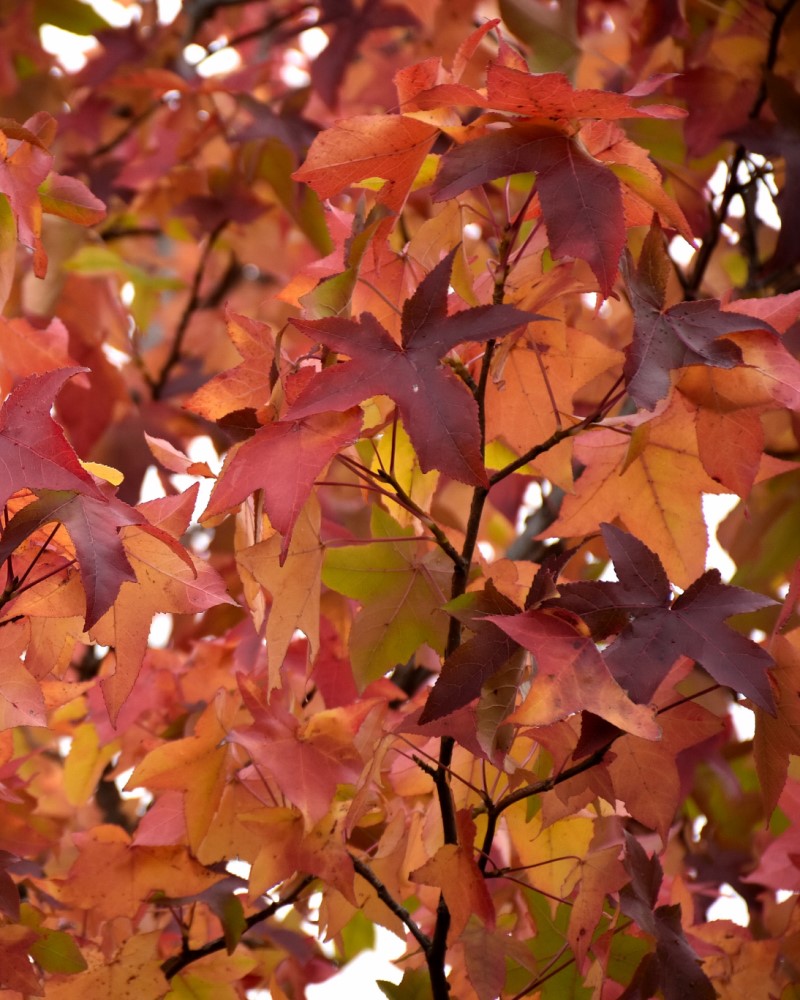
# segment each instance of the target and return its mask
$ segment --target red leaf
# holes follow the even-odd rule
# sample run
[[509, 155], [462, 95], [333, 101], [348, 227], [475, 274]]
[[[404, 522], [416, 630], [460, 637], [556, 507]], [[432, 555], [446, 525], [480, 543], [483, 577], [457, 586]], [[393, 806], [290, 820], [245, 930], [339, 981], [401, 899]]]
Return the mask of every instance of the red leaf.
[[472, 485], [484, 485], [488, 482], [481, 455], [477, 405], [465, 384], [439, 360], [462, 341], [484, 341], [495, 338], [537, 317], [506, 305], [482, 306], [447, 315], [448, 288], [455, 249], [430, 272], [403, 307], [401, 344], [397, 344], [371, 313], [362, 314], [360, 321], [336, 318], [313, 321], [295, 319], [291, 322], [309, 336], [352, 359], [320, 372], [309, 383], [286, 413], [289, 418], [300, 418], [330, 410], [343, 411], [373, 396], [386, 395], [395, 400], [424, 472], [436, 467], [452, 478]]
[[46, 213], [62, 217], [78, 224], [87, 226], [98, 223], [105, 218], [106, 208], [102, 201], [93, 195], [82, 182], [72, 177], [51, 173], [39, 188], [38, 193], [40, 198], [42, 209]]
[[[730, 369], [742, 362], [741, 350], [731, 341], [717, 339], [728, 334], [749, 330], [765, 330], [777, 336], [777, 331], [763, 320], [721, 310], [718, 300], [708, 300], [679, 303], [665, 310], [663, 285], [653, 280], [653, 257], [660, 255], [666, 258], [660, 228], [654, 225], [648, 236], [639, 266], [635, 272], [628, 254], [623, 266], [634, 313], [634, 337], [627, 354], [624, 370], [628, 392], [637, 404], [651, 410], [668, 394], [670, 385], [669, 370], [681, 367], [701, 364]], [[657, 242], [660, 250], [652, 249]]]
[[680, 107], [660, 105], [633, 106], [630, 95], [590, 89], [576, 91], [562, 73], [532, 74], [494, 63], [489, 69], [487, 76], [487, 105], [493, 109], [507, 111], [535, 118], [574, 120], [579, 119], [599, 119], [615, 121], [626, 118], [683, 118], [686, 112]]
[[[203, 516], [208, 517], [222, 512], [236, 505], [258, 489], [264, 490], [264, 507], [273, 526], [284, 536], [281, 551], [281, 566], [285, 560], [295, 522], [317, 478], [338, 451], [355, 440], [361, 427], [361, 411], [350, 409], [341, 414], [331, 413], [318, 413], [305, 419], [281, 421], [266, 425], [242, 445], [225, 464]], [[276, 470], [290, 470], [276, 475]]]
[[443, 664], [441, 674], [430, 694], [418, 721], [422, 725], [445, 716], [466, 705], [480, 694], [483, 683], [501, 669], [518, 648], [518, 644], [495, 625], [483, 618], [488, 614], [514, 615], [519, 610], [511, 601], [494, 588], [490, 580], [485, 591], [479, 594], [474, 616], [470, 616], [467, 624], [475, 632], [474, 636], [463, 642]]
[[75, 367], [56, 370], [26, 378], [11, 393], [0, 410], [0, 506], [4, 505], [12, 494], [21, 488], [75, 491], [100, 501], [105, 499], [90, 474], [83, 469], [60, 427], [50, 415], [54, 397], [68, 378], [87, 369]]
[[527, 699], [510, 720], [528, 725], [547, 725], [584, 710], [590, 711], [622, 729], [648, 739], [658, 739], [660, 731], [650, 710], [631, 701], [611, 674], [593, 640], [579, 631], [569, 620], [547, 611], [530, 610], [515, 616], [492, 615], [487, 618], [535, 655], [537, 669]]
[[590, 155], [578, 140], [554, 126], [527, 123], [498, 131], [466, 143], [445, 155], [433, 188], [434, 200], [441, 201], [497, 178], [520, 173], [534, 172], [551, 251], [555, 258], [568, 256], [586, 260], [597, 278], [603, 295], [607, 297], [612, 290], [625, 240], [624, 212], [620, 184], [613, 172]]
[[[293, 179], [305, 182], [322, 198], [327, 198], [367, 178], [379, 177], [387, 180], [377, 198], [378, 204], [383, 205], [393, 214], [400, 212], [415, 178], [439, 131], [428, 123], [400, 115], [362, 115], [338, 122], [317, 136], [302, 167], [292, 175]], [[386, 219], [379, 228], [379, 235], [387, 236], [392, 226], [392, 219]]]
[[110, 496], [100, 501], [71, 492], [43, 490], [39, 498], [18, 512], [11, 520], [0, 542], [0, 564], [4, 561], [25, 538], [44, 525], [56, 521], [65, 526], [74, 544], [86, 598], [86, 629], [91, 628], [112, 605], [122, 584], [136, 579], [125, 554], [118, 532], [123, 525], [141, 524], [143, 517], [116, 497]]
[[670, 605], [672, 594], [664, 571], [656, 555], [634, 536], [605, 523], [601, 530], [620, 582], [577, 583], [561, 585], [557, 604], [580, 615], [598, 639], [617, 633], [603, 655], [613, 675], [637, 703], [647, 702], [680, 654], [693, 658], [719, 682], [745, 694], [764, 710], [774, 714], [774, 702], [766, 671], [774, 662], [767, 652], [746, 637], [724, 625], [724, 620], [732, 615], [757, 610], [775, 604], [771, 599], [721, 582], [718, 570], [707, 571]]

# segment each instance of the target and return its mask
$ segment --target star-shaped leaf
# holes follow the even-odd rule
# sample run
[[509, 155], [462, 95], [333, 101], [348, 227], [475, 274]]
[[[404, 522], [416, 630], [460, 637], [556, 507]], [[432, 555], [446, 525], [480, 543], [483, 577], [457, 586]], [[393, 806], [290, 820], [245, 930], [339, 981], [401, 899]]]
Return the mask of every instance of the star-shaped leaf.
[[629, 394], [639, 406], [652, 410], [670, 391], [670, 370], [693, 365], [708, 365], [720, 368], [732, 368], [741, 363], [742, 355], [738, 346], [723, 337], [728, 334], [751, 330], [765, 330], [777, 336], [777, 332], [770, 324], [756, 318], [721, 310], [717, 300], [682, 302], [666, 309], [664, 303], [665, 270], [670, 266], [660, 227], [654, 225], [646, 238], [638, 268], [634, 270], [628, 253], [623, 268], [634, 313], [634, 334], [623, 369]]
[[511, 658], [520, 646], [502, 630], [485, 618], [489, 614], [514, 615], [520, 611], [512, 601], [497, 590], [490, 580], [485, 590], [474, 596], [474, 604], [467, 615], [452, 612], [475, 633], [465, 640], [443, 664], [440, 676], [429, 696], [419, 721], [423, 724], [445, 716], [466, 705], [478, 696], [485, 681], [498, 672]]
[[603, 655], [614, 677], [637, 703], [647, 702], [678, 657], [683, 654], [695, 660], [719, 682], [750, 697], [761, 708], [774, 714], [774, 701], [766, 671], [774, 662], [767, 652], [724, 623], [732, 615], [758, 610], [774, 603], [771, 599], [721, 582], [719, 571], [710, 569], [674, 600], [669, 582], [658, 557], [637, 538], [609, 524], [602, 525], [602, 534], [620, 582], [584, 582], [561, 585], [557, 605], [577, 613], [589, 625], [596, 640], [616, 636]]
[[554, 611], [531, 609], [514, 616], [492, 615], [487, 619], [498, 626], [509, 636], [534, 654], [537, 668], [528, 697], [510, 720], [526, 725], [547, 725], [584, 710], [590, 711], [625, 730], [647, 739], [659, 739], [660, 731], [651, 711], [644, 706], [634, 704], [611, 673], [593, 639], [587, 635], [576, 616]]
[[447, 315], [448, 290], [455, 249], [430, 272], [403, 306], [401, 344], [394, 341], [387, 330], [368, 312], [357, 321], [335, 317], [314, 321], [296, 319], [292, 322], [309, 337], [352, 359], [319, 372], [308, 384], [285, 415], [292, 420], [332, 410], [341, 412], [375, 395], [386, 395], [395, 401], [424, 472], [437, 468], [452, 478], [473, 485], [484, 485], [488, 482], [481, 454], [477, 404], [464, 383], [440, 360], [459, 343], [466, 341], [485, 341], [499, 337], [537, 317], [506, 305], [482, 306]]
[[552, 254], [556, 259], [567, 256], [586, 260], [597, 278], [603, 295], [608, 296], [613, 288], [625, 239], [625, 224], [620, 183], [612, 171], [589, 154], [579, 140], [554, 124], [524, 123], [488, 134], [463, 144], [445, 155], [433, 188], [435, 200], [441, 201], [495, 179], [521, 173], [534, 172], [544, 221]]
[[50, 415], [54, 397], [67, 379], [88, 369], [75, 367], [55, 370], [26, 378], [12, 391], [0, 410], [0, 506], [4, 505], [12, 494], [22, 488], [32, 489], [72, 490], [101, 501], [105, 498], [90, 474], [82, 468], [76, 454], [67, 441], [61, 428]]
[[257, 409], [265, 404], [270, 396], [270, 373], [274, 360], [275, 347], [273, 335], [268, 324], [229, 311], [226, 315], [228, 336], [242, 359], [241, 363], [232, 368], [219, 373], [199, 388], [185, 404], [187, 408], [209, 420], [217, 420], [233, 411], [249, 408]]
[[284, 535], [279, 559], [282, 566], [287, 556], [293, 527], [315, 481], [338, 451], [355, 440], [361, 427], [361, 411], [352, 409], [341, 413], [318, 413], [302, 419], [279, 421], [265, 425], [237, 449], [225, 464], [203, 516], [208, 517], [222, 512], [238, 504], [258, 489], [264, 490], [264, 508], [273, 527]]
[[38, 499], [26, 506], [11, 519], [0, 543], [0, 563], [4, 561], [24, 539], [46, 524], [58, 521], [64, 525], [72, 541], [81, 573], [81, 580], [86, 596], [86, 629], [91, 628], [112, 605], [123, 583], [137, 579], [125, 555], [118, 529], [126, 525], [141, 524], [144, 517], [111, 494], [101, 501], [70, 491], [42, 490]]

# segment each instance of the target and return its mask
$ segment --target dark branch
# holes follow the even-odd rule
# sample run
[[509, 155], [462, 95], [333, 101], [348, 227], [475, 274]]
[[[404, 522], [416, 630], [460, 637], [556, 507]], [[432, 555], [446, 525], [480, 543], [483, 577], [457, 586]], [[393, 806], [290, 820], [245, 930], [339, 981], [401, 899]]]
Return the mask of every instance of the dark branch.
[[[222, 936], [197, 948], [190, 948], [185, 946], [181, 953], [164, 961], [161, 966], [161, 970], [167, 979], [171, 979], [189, 965], [198, 960], [226, 948], [226, 938]], [[281, 909], [295, 902], [304, 890], [315, 880], [316, 876], [308, 875], [302, 877], [298, 884], [284, 897], [275, 901], [263, 909], [245, 918], [246, 930], [250, 930], [258, 924], [272, 916]]]

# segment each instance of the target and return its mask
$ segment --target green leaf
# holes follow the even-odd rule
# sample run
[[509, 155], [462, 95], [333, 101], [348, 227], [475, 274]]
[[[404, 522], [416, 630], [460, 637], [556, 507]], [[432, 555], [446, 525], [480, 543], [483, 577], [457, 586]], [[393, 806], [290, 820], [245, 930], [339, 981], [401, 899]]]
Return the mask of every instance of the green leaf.
[[226, 947], [229, 954], [234, 951], [247, 927], [242, 905], [239, 897], [232, 894], [227, 896], [218, 915], [222, 921]]
[[50, 24], [73, 34], [86, 36], [95, 35], [99, 32], [110, 29], [111, 25], [90, 5], [79, 0], [36, 0], [34, 12], [34, 19], [37, 26], [44, 24]]
[[88, 966], [73, 938], [66, 932], [46, 929], [41, 931], [39, 939], [31, 945], [30, 952], [32, 957], [44, 971], [51, 973], [59, 973], [72, 974], [84, 971]]
[[341, 941], [341, 957], [343, 961], [350, 961], [359, 954], [374, 947], [375, 943], [375, 926], [359, 909], [342, 929], [340, 933]]
[[350, 654], [356, 681], [362, 688], [399, 664], [406, 662], [424, 642], [440, 653], [444, 648], [449, 618], [441, 609], [450, 578], [450, 563], [439, 550], [431, 551], [428, 546], [415, 540], [413, 529], [403, 529], [385, 512], [375, 506], [372, 517], [373, 543], [327, 549], [322, 575], [323, 583], [332, 589], [361, 603], [350, 637]]
[[16, 222], [8, 198], [4, 195], [0, 195], [0, 311], [5, 307], [12, 285], [15, 270], [17, 235]]
[[389, 1000], [431, 1000], [432, 996], [429, 977], [426, 970], [405, 970], [401, 983], [396, 984], [383, 980], [378, 980], [377, 985]]

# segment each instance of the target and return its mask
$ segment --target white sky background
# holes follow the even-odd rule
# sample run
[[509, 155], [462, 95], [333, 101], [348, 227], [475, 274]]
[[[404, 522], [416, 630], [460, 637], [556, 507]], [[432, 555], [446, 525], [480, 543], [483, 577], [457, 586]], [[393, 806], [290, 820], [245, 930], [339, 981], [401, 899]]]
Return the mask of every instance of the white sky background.
[[[306, 989], [310, 1000], [336, 1000], [349, 994], [363, 1000], [385, 1000], [384, 995], [375, 984], [377, 978], [400, 982], [401, 974], [389, 961], [403, 954], [404, 943], [394, 935], [380, 927], [376, 927], [376, 950], [361, 954], [333, 979]], [[717, 567], [725, 580], [729, 580], [735, 568], [732, 562], [716, 541], [716, 527], [738, 501], [738, 497], [706, 495], [703, 500], [703, 509], [709, 531], [708, 568]], [[40, 31], [44, 48], [57, 56], [67, 72], [75, 72], [86, 62], [86, 54], [94, 45], [93, 39], [76, 36], [46, 24]], [[90, 0], [91, 5], [113, 26], [124, 26], [139, 14], [139, 4], [124, 6], [114, 0]], [[716, 902], [709, 912], [709, 918], [730, 919], [743, 924], [747, 924], [747, 910], [743, 900], [731, 890]], [[205, 76], [234, 69], [239, 59], [231, 50], [224, 50], [217, 55], [205, 58], [200, 72]], [[194, 441], [190, 454], [194, 461], [206, 461], [216, 470], [220, 463], [209, 438]], [[774, 206], [766, 191], [760, 189], [757, 210], [760, 217], [775, 229], [780, 225]], [[734, 707], [734, 721], [741, 738], [749, 738], [753, 729], [753, 713], [746, 709]], [[170, 616], [157, 616], [151, 637], [154, 645], [163, 646], [169, 640]], [[169, 24], [180, 10], [181, 0], [158, 0], [159, 20]], [[163, 495], [155, 470], [151, 469], [143, 488], [144, 498]], [[685, 241], [675, 240], [670, 250], [680, 263], [687, 263], [693, 251]], [[726, 166], [721, 164], [709, 183], [717, 195], [725, 184]], [[195, 63], [206, 54], [199, 46], [190, 46], [184, 54], [188, 62]], [[201, 480], [201, 496], [198, 503], [198, 511], [204, 508], [210, 488], [208, 481]], [[252, 991], [253, 999], [269, 997], [267, 991]], [[312, 28], [308, 33], [309, 49], [316, 46]], [[741, 207], [735, 199], [732, 207], [734, 215]], [[179, 477], [188, 480], [181, 487], [189, 485], [190, 477]]]

